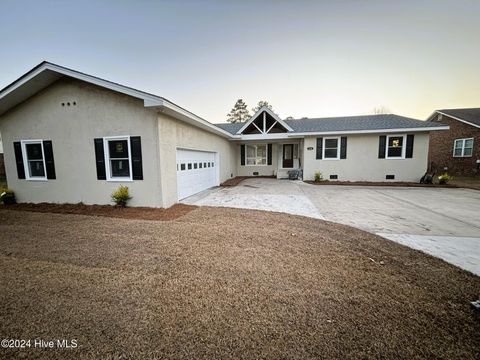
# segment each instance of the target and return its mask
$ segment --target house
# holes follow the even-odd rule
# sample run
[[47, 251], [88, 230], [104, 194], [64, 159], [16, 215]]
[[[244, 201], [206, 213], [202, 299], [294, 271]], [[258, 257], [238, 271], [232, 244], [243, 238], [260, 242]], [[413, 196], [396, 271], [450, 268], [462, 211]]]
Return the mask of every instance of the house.
[[480, 108], [468, 108], [466, 109], [451, 109], [437, 110], [426, 120], [433, 123], [442, 123], [449, 126], [449, 131], [436, 132], [431, 134], [429, 150], [429, 168], [437, 173], [447, 172], [451, 175], [460, 176], [473, 176], [480, 173]]
[[133, 206], [169, 207], [180, 200], [236, 176], [270, 175], [279, 178], [287, 177], [290, 170], [302, 170], [304, 179], [313, 179], [316, 171], [321, 171], [326, 179], [377, 181], [418, 181], [427, 168], [429, 133], [449, 128], [439, 123], [421, 121], [394, 115], [380, 115], [317, 119], [283, 120], [267, 108], [262, 108], [244, 124], [213, 124], [164, 98], [92, 76], [44, 61], [0, 92], [0, 131], [3, 137], [7, 180], [20, 202], [46, 202], [100, 204], [110, 204], [110, 194], [121, 184], [126, 184], [131, 190]]

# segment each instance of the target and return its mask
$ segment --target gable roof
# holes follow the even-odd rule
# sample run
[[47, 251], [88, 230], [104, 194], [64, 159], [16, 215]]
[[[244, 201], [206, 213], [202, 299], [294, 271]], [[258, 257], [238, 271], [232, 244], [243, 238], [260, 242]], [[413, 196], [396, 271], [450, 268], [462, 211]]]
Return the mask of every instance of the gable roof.
[[293, 131], [293, 129], [287, 124], [276, 114], [270, 109], [266, 106], [262, 106], [249, 120], [244, 123], [241, 124], [244, 125], [238, 129], [240, 130], [237, 130], [236, 134], [240, 134], [253, 122], [258, 118], [258, 116], [264, 112], [269, 114], [272, 118], [288, 131]]
[[[404, 131], [420, 131], [447, 130], [448, 126], [442, 124], [423, 121], [392, 114], [381, 114], [379, 115], [370, 115], [305, 119], [284, 120], [284, 122], [293, 130], [292, 135], [306, 134], [351, 133], [374, 133]], [[224, 123], [216, 125], [232, 134], [237, 134], [245, 123]]]
[[204, 119], [177, 105], [165, 98], [116, 83], [45, 61], [44, 61], [1, 90], [0, 91], [0, 116], [4, 113], [52, 84], [63, 77], [70, 77], [142, 100], [143, 100], [145, 108], [160, 109], [167, 114], [192, 125], [228, 138], [230, 138], [231, 134], [221, 129]]
[[450, 117], [456, 120], [458, 120], [473, 126], [480, 128], [480, 108], [461, 108], [459, 109], [449, 109], [437, 110], [429, 117], [429, 121], [435, 113], [439, 113]]

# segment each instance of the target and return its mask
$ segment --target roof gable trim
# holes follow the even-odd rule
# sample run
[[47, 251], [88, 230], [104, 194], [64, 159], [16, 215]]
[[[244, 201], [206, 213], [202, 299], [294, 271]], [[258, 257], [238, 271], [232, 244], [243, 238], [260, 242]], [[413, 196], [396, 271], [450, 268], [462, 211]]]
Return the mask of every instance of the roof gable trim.
[[[473, 126], [477, 128], [480, 128], [480, 125], [475, 124], [465, 120], [449, 114], [444, 112], [440, 111], [437, 110], [434, 114], [436, 113], [441, 114], [445, 116], [447, 116], [453, 119], [467, 124]], [[432, 115], [431, 118], [433, 115], [432, 113]]]
[[[293, 130], [292, 128], [281, 119], [271, 110], [267, 107], [263, 106], [238, 130], [236, 134], [238, 135], [242, 134], [245, 129], [247, 129], [248, 126], [253, 123], [253, 125], [263, 134], [268, 134], [269, 132], [277, 123], [284, 127], [287, 131], [292, 132]], [[274, 118], [275, 122], [273, 125], [272, 125], [267, 129], [260, 129], [254, 122], [264, 111]]]

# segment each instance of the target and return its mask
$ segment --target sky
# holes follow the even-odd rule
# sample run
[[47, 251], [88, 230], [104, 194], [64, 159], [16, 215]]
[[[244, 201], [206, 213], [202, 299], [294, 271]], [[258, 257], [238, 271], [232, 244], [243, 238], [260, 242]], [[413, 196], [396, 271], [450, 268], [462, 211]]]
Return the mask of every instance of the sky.
[[392, 1], [356, 0], [320, 1], [254, 0], [100, 1], [42, 1], [0, 0], [0, 88], [4, 87], [44, 60], [165, 97], [212, 122], [223, 122], [237, 99], [243, 98], [251, 109], [259, 100], [267, 100], [281, 117], [321, 117], [370, 114], [375, 108], [384, 107], [393, 113], [425, 120], [435, 109], [469, 107], [480, 107], [480, 0], [410, 0]]

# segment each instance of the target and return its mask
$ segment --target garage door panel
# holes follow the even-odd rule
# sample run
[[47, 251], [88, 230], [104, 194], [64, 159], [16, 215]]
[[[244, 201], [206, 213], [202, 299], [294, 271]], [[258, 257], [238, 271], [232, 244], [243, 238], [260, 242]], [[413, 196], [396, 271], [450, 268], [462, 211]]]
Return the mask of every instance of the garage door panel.
[[215, 162], [215, 153], [211, 152], [177, 149], [177, 184], [178, 198], [179, 200], [217, 185], [216, 180], [217, 165]]

